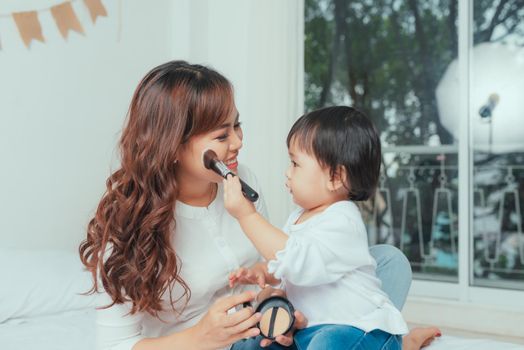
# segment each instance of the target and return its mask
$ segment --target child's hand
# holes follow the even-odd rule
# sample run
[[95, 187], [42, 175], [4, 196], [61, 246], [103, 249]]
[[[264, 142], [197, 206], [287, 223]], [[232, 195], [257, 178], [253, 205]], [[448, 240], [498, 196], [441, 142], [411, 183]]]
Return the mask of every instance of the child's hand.
[[262, 288], [264, 288], [266, 284], [265, 272], [263, 268], [255, 264], [252, 268], [240, 268], [233, 272], [229, 276], [229, 285], [232, 289], [236, 284], [258, 284]]
[[241, 190], [241, 185], [238, 177], [234, 176], [229, 176], [223, 180], [224, 188], [224, 203], [225, 207], [229, 213], [237, 219], [244, 217], [256, 212], [255, 208], [252, 202], [251, 202], [244, 197]]

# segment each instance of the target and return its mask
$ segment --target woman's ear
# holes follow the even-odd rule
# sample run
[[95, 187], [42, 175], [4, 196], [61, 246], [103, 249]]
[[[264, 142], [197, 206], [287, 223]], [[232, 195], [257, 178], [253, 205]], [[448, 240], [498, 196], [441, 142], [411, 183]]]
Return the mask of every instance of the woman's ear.
[[176, 164], [180, 161], [179, 160], [181, 157], [187, 146], [187, 143], [182, 143], [180, 144], [179, 144], [175, 151], [174, 155], [175, 161], [174, 159], [174, 164]]
[[327, 185], [328, 190], [332, 192], [338, 191], [342, 189], [349, 191], [349, 184], [347, 178], [347, 172], [344, 166], [339, 165], [336, 170], [335, 172], [328, 182]]

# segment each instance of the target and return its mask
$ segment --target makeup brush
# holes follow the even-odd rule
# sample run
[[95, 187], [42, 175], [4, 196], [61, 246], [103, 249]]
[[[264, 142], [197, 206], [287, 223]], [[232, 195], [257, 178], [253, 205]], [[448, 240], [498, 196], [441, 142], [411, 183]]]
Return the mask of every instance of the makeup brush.
[[[236, 176], [222, 161], [218, 160], [217, 155], [214, 151], [208, 149], [203, 152], [203, 163], [206, 168], [213, 171], [224, 178], [227, 178], [227, 175], [231, 174], [232, 176]], [[240, 180], [242, 192], [245, 197], [252, 202], [257, 201], [258, 197], [258, 193], [255, 191], [241, 179]]]

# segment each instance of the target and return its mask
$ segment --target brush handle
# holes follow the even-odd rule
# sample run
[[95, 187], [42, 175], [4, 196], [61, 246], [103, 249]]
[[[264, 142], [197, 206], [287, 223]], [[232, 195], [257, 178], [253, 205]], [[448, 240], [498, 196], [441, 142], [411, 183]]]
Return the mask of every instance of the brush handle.
[[249, 200], [252, 202], [253, 202], [257, 201], [259, 197], [258, 193], [254, 190], [247, 184], [241, 179], [239, 178], [241, 184], [242, 190], [243, 195]]
[[[224, 178], [227, 179], [227, 175], [231, 174], [232, 176], [236, 176], [223, 162], [213, 159], [211, 162], [211, 169]], [[259, 194], [254, 190], [241, 179], [239, 178], [241, 185], [242, 192], [245, 197], [252, 202], [258, 201]]]

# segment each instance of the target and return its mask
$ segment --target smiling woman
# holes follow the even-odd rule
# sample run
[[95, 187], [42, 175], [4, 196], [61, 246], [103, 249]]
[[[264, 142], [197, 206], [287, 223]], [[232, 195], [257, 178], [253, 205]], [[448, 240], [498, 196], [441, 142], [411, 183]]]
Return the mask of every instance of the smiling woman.
[[[259, 335], [259, 330], [255, 326], [261, 317], [249, 307], [235, 313], [227, 313], [232, 307], [253, 300], [256, 295], [245, 287], [236, 290], [244, 293], [236, 294], [228, 287], [228, 274], [241, 266], [253, 266], [260, 258], [255, 249], [244, 236], [237, 222], [228, 214], [223, 205], [221, 177], [205, 167], [201, 157], [208, 148], [234, 172], [258, 189], [258, 184], [252, 173], [238, 164], [237, 157], [242, 146], [242, 132], [230, 82], [220, 74], [209, 68], [180, 61], [172, 61], [154, 68], [142, 80], [135, 91], [120, 143], [121, 167], [108, 177], [106, 191], [88, 228], [86, 240], [80, 246], [81, 259], [93, 276], [93, 291], [102, 291], [101, 308], [97, 313], [100, 347], [126, 349], [205, 348], [215, 349], [229, 346], [239, 339]], [[255, 203], [256, 210], [266, 215], [263, 199]], [[297, 325], [305, 322], [299, 313]], [[291, 337], [284, 337], [284, 342], [291, 343]]]

